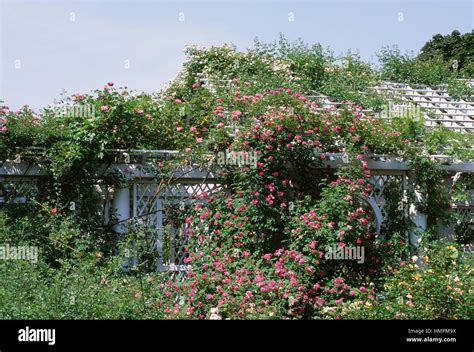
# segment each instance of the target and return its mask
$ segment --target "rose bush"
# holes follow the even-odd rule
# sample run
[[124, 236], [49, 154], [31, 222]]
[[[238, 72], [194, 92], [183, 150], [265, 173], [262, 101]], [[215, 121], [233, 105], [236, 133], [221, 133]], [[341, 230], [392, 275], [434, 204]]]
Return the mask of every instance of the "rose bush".
[[[361, 107], [351, 101], [373, 108], [379, 107], [381, 96], [360, 92], [374, 84], [377, 75], [370, 66], [351, 55], [340, 63], [317, 46], [291, 45], [282, 40], [277, 46], [257, 44], [255, 50], [241, 53], [230, 47], [188, 50], [189, 59], [177, 79], [158, 94], [136, 93], [110, 83], [88, 95], [76, 94], [36, 115], [28, 106], [15, 113], [4, 107], [0, 110], [0, 152], [3, 159], [20, 156], [23, 161], [40, 162], [53, 175], [42, 178], [36, 205], [2, 204], [4, 237], [7, 241], [36, 244], [44, 253], [40, 271], [32, 282], [42, 287], [37, 306], [28, 307], [28, 317], [56, 316], [73, 317], [152, 317], [214, 319], [237, 318], [292, 318], [415, 317], [421, 307], [429, 309], [428, 317], [466, 318], [469, 301], [459, 297], [458, 290], [468, 292], [458, 265], [442, 265], [447, 251], [436, 251], [428, 257], [439, 265], [430, 272], [408, 265], [407, 233], [414, 227], [404, 213], [416, 190], [421, 201], [416, 206], [427, 213], [429, 225], [436, 223], [449, 207], [450, 195], [441, 185], [443, 172], [427, 155], [446, 152], [458, 159], [469, 158], [470, 137], [441, 129], [428, 130], [414, 118], [401, 117], [386, 121], [364, 116]], [[214, 193], [203, 193], [184, 207], [170, 206], [165, 209], [167, 220], [177, 226], [183, 225], [186, 236], [185, 262], [191, 269], [174, 281], [165, 274], [149, 274], [155, 267], [156, 255], [151, 251], [150, 230], [131, 221], [130, 231], [120, 237], [112, 231], [113, 220], [104, 226], [93, 187], [97, 181], [94, 171], [100, 163], [113, 163], [116, 156], [108, 149], [171, 149], [180, 152], [175, 160], [158, 159], [146, 166], [155, 171], [158, 182], [166, 181], [176, 166], [193, 164], [215, 169], [223, 189]], [[414, 181], [402, 195], [397, 182], [387, 181], [385, 185], [385, 209], [391, 214], [379, 230], [367, 200], [373, 186], [367, 159], [374, 154], [384, 154], [410, 161], [415, 175]], [[441, 280], [442, 267], [457, 274], [463, 284], [449, 285], [450, 308], [443, 311], [440, 299], [429, 300], [436, 280]], [[314, 89], [332, 95], [345, 102], [339, 110], [322, 107], [303, 93]], [[66, 298], [41, 284], [42, 276], [81, 297], [82, 306], [66, 307]], [[330, 249], [364, 247], [364, 260], [340, 260], [326, 257]], [[428, 278], [416, 284], [422, 295], [398, 307], [399, 297], [414, 293], [401, 291], [416, 274]], [[115, 292], [119, 292], [117, 314], [91, 309], [89, 296], [97, 295], [105, 308]], [[119, 272], [120, 252], [135, 247], [137, 266], [126, 272]], [[102, 181], [104, 186], [125, 187], [131, 185], [128, 171], [118, 171]], [[243, 155], [256, 155], [255, 163], [223, 163], [219, 156], [223, 151]], [[345, 167], [333, 168], [324, 165], [332, 152], [344, 156]], [[18, 317], [17, 307], [2, 305], [1, 316]], [[457, 193], [464, 193], [470, 178], [463, 177], [455, 187]], [[6, 273], [19, 273], [24, 267], [1, 263]], [[16, 288], [11, 284], [0, 295], [9, 300]], [[210, 77], [211, 86], [203, 87], [199, 74]], [[128, 294], [134, 297], [128, 307], [125, 298]], [[75, 288], [85, 284], [89, 288], [82, 291]], [[1, 184], [2, 194], [9, 186]], [[71, 210], [71, 201], [79, 206]]]

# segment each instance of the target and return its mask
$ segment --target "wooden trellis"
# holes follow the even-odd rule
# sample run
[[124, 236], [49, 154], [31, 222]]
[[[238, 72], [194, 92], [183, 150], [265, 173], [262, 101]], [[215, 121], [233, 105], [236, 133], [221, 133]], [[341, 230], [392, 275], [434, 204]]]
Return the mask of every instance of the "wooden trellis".
[[[97, 185], [96, 190], [102, 202], [104, 224], [114, 215], [119, 222], [114, 228], [117, 233], [126, 232], [130, 223], [148, 228], [153, 234], [152, 242], [158, 258], [156, 265], [157, 270], [186, 271], [187, 266], [185, 262], [187, 238], [184, 225], [167, 223], [170, 208], [183, 207], [191, 204], [194, 199], [205, 192], [209, 194], [222, 188], [212, 171], [196, 167], [188, 166], [175, 171], [176, 177], [164, 187], [159, 183], [153, 170], [146, 162], [146, 157], [150, 152], [142, 151], [140, 164], [122, 164], [104, 165], [98, 168], [96, 175], [106, 177], [116, 169], [129, 170], [129, 183], [124, 187], [111, 190], [104, 184]], [[385, 221], [391, 215], [387, 213], [385, 194], [387, 183], [397, 184], [397, 192], [404, 193], [410, 178], [410, 168], [408, 163], [389, 156], [376, 155], [366, 160], [372, 175], [370, 181], [374, 187], [366, 200], [373, 209], [378, 232], [382, 228]], [[13, 203], [27, 203], [35, 198], [38, 191], [36, 185], [38, 180], [48, 174], [41, 166], [5, 161], [0, 168], [0, 206]], [[453, 209], [460, 214], [455, 230], [464, 231], [461, 235], [465, 235], [465, 231], [472, 231], [474, 203], [473, 204], [453, 205]], [[474, 162], [443, 165], [448, 179], [458, 172], [474, 172]], [[346, 156], [342, 154], [327, 154], [324, 167], [337, 168], [346, 166]], [[420, 229], [426, 229], [426, 216], [413, 212], [413, 208], [405, 210]], [[411, 240], [416, 242], [416, 237], [411, 236]]]

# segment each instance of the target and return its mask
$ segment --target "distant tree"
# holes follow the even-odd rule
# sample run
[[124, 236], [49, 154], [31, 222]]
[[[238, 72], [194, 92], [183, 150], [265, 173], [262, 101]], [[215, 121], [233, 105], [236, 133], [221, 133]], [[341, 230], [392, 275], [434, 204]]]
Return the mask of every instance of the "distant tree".
[[441, 60], [451, 67], [451, 69], [464, 70], [472, 71], [474, 63], [474, 31], [469, 32], [462, 34], [456, 29], [452, 33], [444, 36], [440, 34], [435, 34], [431, 40], [424, 44], [417, 58], [422, 61]]

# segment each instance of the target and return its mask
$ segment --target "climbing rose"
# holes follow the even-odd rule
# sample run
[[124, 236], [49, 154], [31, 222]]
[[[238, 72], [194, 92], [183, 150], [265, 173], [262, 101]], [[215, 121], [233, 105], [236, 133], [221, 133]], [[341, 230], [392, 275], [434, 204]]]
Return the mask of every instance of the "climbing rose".
[[235, 110], [237, 111], [233, 111], [232, 114], [233, 118], [235, 119], [239, 118], [242, 114], [243, 113], [239, 110]]

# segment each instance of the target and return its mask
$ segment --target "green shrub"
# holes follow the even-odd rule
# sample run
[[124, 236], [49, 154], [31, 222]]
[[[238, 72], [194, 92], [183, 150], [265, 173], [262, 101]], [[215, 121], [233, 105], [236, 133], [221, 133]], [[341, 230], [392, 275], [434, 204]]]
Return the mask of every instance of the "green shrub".
[[[384, 291], [380, 296], [378, 300], [369, 304], [350, 304], [340, 310], [343, 318], [358, 319], [472, 319], [474, 315], [474, 295], [472, 277], [473, 268], [470, 254], [463, 253], [456, 244], [444, 242], [426, 244], [423, 256], [419, 259], [423, 263], [419, 265], [415, 263], [405, 263], [397, 268], [392, 275], [387, 278]], [[418, 258], [413, 258], [418, 262]]]

